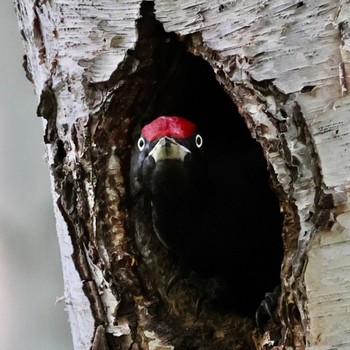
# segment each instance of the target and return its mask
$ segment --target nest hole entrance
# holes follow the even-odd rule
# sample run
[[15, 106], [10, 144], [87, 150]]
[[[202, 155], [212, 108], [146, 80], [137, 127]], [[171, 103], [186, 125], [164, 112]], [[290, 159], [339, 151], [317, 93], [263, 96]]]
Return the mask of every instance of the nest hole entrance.
[[207, 153], [208, 171], [209, 183], [213, 185], [205, 189], [211, 195], [210, 191], [215, 191], [217, 201], [209, 241], [215, 242], [215, 250], [200, 252], [201, 245], [196, 246], [196, 240], [184, 240], [183, 244], [193, 244], [193, 257], [188, 272], [192, 271], [193, 267], [198, 268], [200, 276], [219, 278], [227, 288], [224, 296], [214, 307], [252, 317], [267, 291], [272, 291], [280, 282], [280, 269], [282, 258], [282, 220], [278, 200], [270, 187], [267, 166], [260, 144], [252, 138], [244, 120], [230, 97], [216, 79], [213, 70], [208, 63], [188, 52], [185, 43], [178, 40], [175, 35], [167, 33], [148, 11], [148, 15], [144, 13], [139, 25], [140, 44], [136, 50], [141, 60], [146, 58], [146, 47], [154, 40], [151, 69], [148, 66], [143, 79], [148, 79], [148, 90], [142, 92], [143, 97], [135, 108], [138, 129], [159, 116], [180, 116], [193, 122], [199, 127]]

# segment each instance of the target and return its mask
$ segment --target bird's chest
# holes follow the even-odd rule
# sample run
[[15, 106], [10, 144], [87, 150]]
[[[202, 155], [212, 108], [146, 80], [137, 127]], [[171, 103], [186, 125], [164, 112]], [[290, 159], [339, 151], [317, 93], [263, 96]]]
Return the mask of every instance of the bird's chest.
[[[201, 206], [197, 205], [196, 202], [195, 195], [190, 192], [192, 191], [184, 191], [183, 189], [173, 192], [167, 188], [164, 190], [168, 195], [161, 195], [151, 201], [152, 213], [152, 219], [154, 230], [161, 242], [170, 249], [178, 252], [187, 247], [193, 246], [200, 222], [201, 214]], [[169, 191], [172, 195], [169, 196]]]

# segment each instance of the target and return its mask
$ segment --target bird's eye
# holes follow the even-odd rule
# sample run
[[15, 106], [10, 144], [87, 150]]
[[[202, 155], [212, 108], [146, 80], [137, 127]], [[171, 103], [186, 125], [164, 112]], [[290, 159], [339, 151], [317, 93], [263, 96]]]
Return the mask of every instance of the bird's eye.
[[203, 144], [203, 138], [198, 134], [197, 133], [195, 140], [196, 146], [199, 148], [201, 148]]
[[137, 144], [140, 151], [142, 151], [144, 149], [145, 145], [145, 141], [143, 137], [140, 137]]

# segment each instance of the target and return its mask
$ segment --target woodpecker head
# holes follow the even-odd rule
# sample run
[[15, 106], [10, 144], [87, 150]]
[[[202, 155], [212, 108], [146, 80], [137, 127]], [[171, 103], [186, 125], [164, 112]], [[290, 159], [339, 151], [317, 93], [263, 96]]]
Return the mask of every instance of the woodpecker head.
[[199, 170], [202, 168], [201, 163], [203, 148], [203, 140], [201, 135], [197, 131], [196, 125], [189, 121], [183, 118], [175, 116], [161, 116], [156, 119], [142, 128], [141, 133], [134, 151], [131, 168], [131, 185], [134, 192], [141, 189], [152, 196], [157, 195], [160, 193], [164, 194], [176, 195], [177, 191], [182, 191], [187, 189], [199, 174]]

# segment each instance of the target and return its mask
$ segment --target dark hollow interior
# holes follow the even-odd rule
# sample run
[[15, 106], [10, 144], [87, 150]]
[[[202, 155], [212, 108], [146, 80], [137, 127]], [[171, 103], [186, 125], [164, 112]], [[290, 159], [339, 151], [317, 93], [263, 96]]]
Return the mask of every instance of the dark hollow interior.
[[[223, 299], [219, 307], [245, 315], [253, 316], [255, 311], [266, 292], [271, 291], [280, 283], [280, 269], [282, 257], [282, 218], [277, 197], [270, 187], [267, 166], [260, 144], [253, 139], [242, 116], [238, 112], [237, 108], [223, 88], [217, 81], [210, 65], [201, 58], [195, 56], [187, 51], [185, 43], [177, 40], [176, 36], [166, 33], [158, 22], [146, 11], [139, 23], [140, 41], [134, 55], [141, 60], [146, 58], [150, 37], [155, 38], [152, 56], [152, 68], [145, 68], [148, 72], [152, 71], [148, 78], [146, 98], [141, 99], [134, 112], [137, 120], [137, 130], [159, 116], [179, 116], [189, 119], [197, 125], [207, 151], [208, 171], [212, 185], [207, 191], [219, 191], [221, 198], [216, 209], [222, 213], [216, 217], [223, 219], [218, 228], [224, 230], [226, 234], [218, 234], [219, 243], [210, 256], [203, 262], [203, 253], [193, 254], [193, 260], [189, 270], [196, 266], [202, 276], [219, 276], [227, 285], [227, 298]], [[196, 244], [190, 238], [182, 244]], [[239, 250], [234, 249], [236, 239], [239, 241]]]

